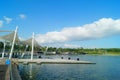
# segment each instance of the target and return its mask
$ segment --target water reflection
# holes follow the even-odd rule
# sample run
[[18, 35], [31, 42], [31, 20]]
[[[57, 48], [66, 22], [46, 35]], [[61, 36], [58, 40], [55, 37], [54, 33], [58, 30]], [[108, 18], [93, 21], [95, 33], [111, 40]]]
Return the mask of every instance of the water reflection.
[[28, 64], [30, 65], [29, 72], [29, 78], [31, 79], [33, 75], [32, 74], [32, 68], [33, 64]]

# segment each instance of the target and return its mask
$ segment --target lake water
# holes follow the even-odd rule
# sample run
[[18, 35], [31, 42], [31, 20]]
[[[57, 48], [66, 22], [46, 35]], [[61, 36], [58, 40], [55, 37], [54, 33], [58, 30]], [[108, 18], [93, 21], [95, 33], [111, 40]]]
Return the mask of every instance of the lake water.
[[69, 56], [71, 59], [75, 59], [80, 58], [80, 60], [85, 60], [97, 63], [95, 64], [43, 64], [39, 65], [35, 64], [30, 64], [26, 65], [20, 64], [19, 67], [19, 71], [21, 76], [23, 80], [120, 80], [120, 56], [116, 56], [100, 55], [50, 55], [46, 57], [53, 58], [62, 58], [60, 57], [64, 56], [64, 58], [68, 59]]

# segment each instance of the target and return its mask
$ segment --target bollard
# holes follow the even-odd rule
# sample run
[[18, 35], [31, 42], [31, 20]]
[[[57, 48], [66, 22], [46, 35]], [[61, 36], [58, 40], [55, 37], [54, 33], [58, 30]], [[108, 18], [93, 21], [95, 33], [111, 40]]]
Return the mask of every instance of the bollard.
[[77, 61], [79, 61], [79, 58], [77, 58]]
[[72, 59], [70, 58], [69, 56], [68, 60]]

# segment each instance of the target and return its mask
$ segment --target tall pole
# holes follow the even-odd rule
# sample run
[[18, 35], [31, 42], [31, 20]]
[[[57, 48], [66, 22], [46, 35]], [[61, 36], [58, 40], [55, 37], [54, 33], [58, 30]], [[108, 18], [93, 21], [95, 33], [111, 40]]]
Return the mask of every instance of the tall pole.
[[32, 45], [31, 56], [31, 60], [33, 60], [33, 56], [34, 50], [34, 33], [33, 31], [32, 40]]
[[2, 58], [4, 58], [5, 49], [6, 43], [5, 42], [3, 43], [4, 45], [2, 54]]
[[11, 59], [14, 47], [14, 45], [15, 41], [18, 28], [18, 26], [17, 26], [15, 31], [13, 40], [11, 49], [9, 57], [9, 59]]
[[28, 46], [27, 44], [24, 51], [24, 53], [23, 51], [21, 58], [22, 56], [22, 59], [25, 54], [27, 50]]
[[45, 56], [46, 55], [48, 50], [48, 46], [47, 46], [44, 52], [44, 58]]

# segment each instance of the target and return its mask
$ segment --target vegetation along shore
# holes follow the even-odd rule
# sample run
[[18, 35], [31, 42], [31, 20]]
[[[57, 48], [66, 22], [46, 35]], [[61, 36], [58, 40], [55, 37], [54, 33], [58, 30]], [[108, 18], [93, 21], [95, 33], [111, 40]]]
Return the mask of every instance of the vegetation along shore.
[[[84, 47], [76, 48], [63, 48], [49, 47], [48, 48], [46, 47], [35, 47], [35, 51], [36, 53], [45, 54], [43, 53], [50, 54], [106, 54], [115, 55], [119, 55], [120, 53], [120, 48], [82, 48]], [[22, 52], [20, 53], [24, 52], [25, 49], [25, 45], [19, 45], [15, 44], [15, 46], [14, 51], [17, 52]], [[5, 48], [6, 52], [9, 52], [11, 47], [9, 43], [7, 46], [6, 44], [6, 50]], [[2, 42], [0, 42], [0, 52], [2, 52], [3, 48], [4, 47]], [[28, 46], [27, 50], [25, 51], [30, 51], [31, 50], [31, 46]], [[47, 48], [47, 50], [45, 49]]]

